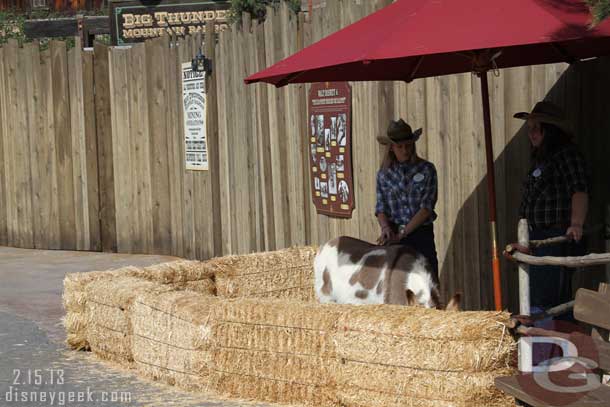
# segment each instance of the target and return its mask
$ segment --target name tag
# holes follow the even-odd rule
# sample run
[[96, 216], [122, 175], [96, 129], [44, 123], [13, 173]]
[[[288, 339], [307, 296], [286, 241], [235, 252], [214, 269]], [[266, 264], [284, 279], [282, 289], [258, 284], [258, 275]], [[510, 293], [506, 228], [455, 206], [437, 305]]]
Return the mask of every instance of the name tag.
[[418, 173], [413, 177], [413, 181], [418, 183], [424, 180], [425, 178], [425, 177], [422, 173]]

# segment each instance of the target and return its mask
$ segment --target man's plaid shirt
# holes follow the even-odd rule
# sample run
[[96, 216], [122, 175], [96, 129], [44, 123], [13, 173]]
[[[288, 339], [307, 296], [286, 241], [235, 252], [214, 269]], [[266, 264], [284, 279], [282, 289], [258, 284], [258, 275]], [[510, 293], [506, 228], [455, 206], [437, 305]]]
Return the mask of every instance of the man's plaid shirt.
[[376, 189], [377, 201], [375, 214], [384, 213], [397, 225], [406, 225], [420, 209], [427, 208], [433, 213], [424, 224], [430, 224], [437, 216], [434, 210], [437, 199], [437, 177], [436, 170], [433, 164], [423, 159], [414, 164], [405, 162], [395, 164], [389, 168], [379, 170], [377, 174], [377, 185]]
[[524, 184], [524, 191], [519, 213], [521, 217], [525, 217], [531, 226], [539, 228], [562, 227], [568, 227], [571, 222], [571, 199], [573, 194], [577, 192], [589, 193], [586, 164], [583, 157], [574, 146], [567, 146], [562, 148], [542, 163], [537, 164], [532, 167]]

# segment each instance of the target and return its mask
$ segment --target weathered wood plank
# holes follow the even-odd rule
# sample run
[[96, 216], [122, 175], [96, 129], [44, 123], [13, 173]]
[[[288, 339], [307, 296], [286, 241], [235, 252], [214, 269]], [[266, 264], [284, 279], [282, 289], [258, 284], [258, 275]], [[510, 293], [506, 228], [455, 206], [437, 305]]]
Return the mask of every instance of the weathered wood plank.
[[0, 164], [0, 245], [7, 245], [8, 243], [7, 221], [9, 217], [7, 211], [7, 195], [8, 191], [6, 183], [5, 170], [5, 165], [6, 159], [4, 146], [9, 136], [8, 130], [7, 107], [7, 98], [8, 90], [5, 83], [5, 54], [4, 49], [0, 47], [0, 159], [2, 160], [2, 164]]
[[151, 179], [150, 148], [148, 105], [148, 81], [146, 63], [146, 48], [144, 44], [134, 44], [130, 51], [131, 55], [130, 69], [128, 71], [128, 78], [130, 99], [129, 114], [129, 127], [131, 158], [131, 172], [134, 178], [132, 182], [133, 222], [139, 233], [133, 236], [133, 244], [132, 251], [138, 253], [154, 253], [153, 232]]
[[[258, 179], [261, 203], [261, 228], [263, 235], [263, 244], [264, 250], [274, 250], [276, 246], [275, 231], [275, 221], [273, 199], [272, 170], [270, 134], [270, 116], [268, 99], [270, 93], [266, 84], [255, 85], [255, 102], [258, 107], [257, 112], [257, 139], [258, 145], [257, 152], [257, 156], [259, 163], [259, 175]], [[254, 29], [254, 47], [257, 51], [256, 58], [256, 71], [266, 68], [265, 54], [266, 56], [265, 25], [259, 24]]]
[[101, 242], [99, 188], [98, 156], [96, 127], [95, 104], [94, 60], [94, 53], [91, 51], [82, 52], [82, 60], [83, 70], [82, 74], [83, 82], [83, 102], [84, 124], [85, 156], [86, 166], [85, 173], [87, 188], [88, 217], [89, 229], [89, 249], [93, 251], [102, 251]]
[[134, 238], [139, 236], [140, 232], [139, 224], [135, 210], [132, 193], [134, 189], [134, 176], [132, 168], [132, 159], [130, 125], [130, 114], [131, 106], [128, 69], [131, 65], [130, 49], [112, 48], [109, 55], [110, 77], [110, 89], [111, 104], [113, 108], [112, 121], [112, 142], [114, 165], [114, 173], [116, 200], [117, 246], [118, 252], [131, 253], [136, 247]]
[[220, 188], [221, 218], [222, 254], [232, 253], [233, 247], [231, 240], [232, 223], [235, 221], [231, 216], [230, 180], [229, 167], [230, 161], [229, 152], [228, 131], [230, 119], [228, 113], [230, 110], [228, 102], [228, 67], [230, 56], [228, 38], [230, 34], [224, 30], [220, 35], [217, 57], [218, 63], [218, 69], [215, 70], [218, 80], [219, 142], [219, 166]]
[[167, 91], [166, 98], [166, 111], [163, 113], [167, 116], [166, 123], [167, 128], [166, 133], [168, 150], [167, 153], [167, 160], [170, 180], [169, 185], [169, 198], [171, 221], [171, 238], [172, 254], [183, 257], [184, 247], [183, 224], [182, 216], [183, 176], [185, 171], [184, 166], [184, 159], [181, 155], [181, 146], [184, 142], [184, 136], [178, 132], [179, 128], [177, 123], [180, 119], [177, 102], [178, 98], [178, 90], [177, 86], [181, 73], [181, 69], [175, 62], [177, 58], [174, 35], [172, 37], [164, 50], [165, 57], [163, 61], [168, 76], [165, 78]]
[[98, 155], [100, 210], [100, 232], [103, 252], [117, 252], [116, 199], [115, 195], [114, 162], [112, 143], [112, 117], [110, 87], [109, 58], [109, 47], [99, 43], [94, 43], [94, 68], [96, 127]]
[[[288, 85], [284, 93], [285, 99], [285, 114], [286, 118], [282, 137], [286, 139], [286, 170], [284, 177], [286, 181], [286, 192], [288, 196], [288, 217], [290, 224], [290, 245], [304, 245], [306, 238], [305, 233], [305, 218], [304, 207], [302, 161], [306, 150], [303, 149], [304, 128], [305, 116], [299, 114], [298, 106], [299, 90], [303, 85]], [[280, 18], [282, 30], [282, 51], [285, 56], [291, 55], [297, 51], [297, 39], [298, 21], [285, 2], [280, 9]]]
[[[222, 234], [220, 221], [221, 217], [220, 186], [220, 182], [219, 169], [220, 165], [219, 148], [219, 121], [218, 117], [219, 113], [218, 96], [218, 76], [216, 72], [213, 72], [208, 81], [207, 96], [207, 101], [208, 111], [206, 121], [206, 127], [208, 146], [209, 167], [211, 187], [211, 194], [208, 198], [211, 202], [211, 212], [209, 216], [208, 237], [207, 235], [208, 249], [208, 256], [211, 257], [222, 254]], [[209, 27], [206, 26], [206, 55], [214, 61], [216, 61], [216, 39], [211, 39], [213, 31], [213, 24]]]
[[17, 68], [15, 72], [15, 85], [18, 90], [18, 98], [13, 99], [16, 114], [12, 118], [16, 123], [13, 155], [9, 158], [13, 163], [16, 190], [14, 191], [17, 207], [17, 215], [18, 247], [29, 248], [34, 248], [33, 232], [32, 201], [31, 196], [32, 192], [30, 166], [30, 139], [28, 129], [28, 101], [22, 95], [30, 93], [31, 83], [28, 77], [27, 66], [28, 57], [26, 49], [21, 48], [17, 49]]
[[75, 47], [68, 51], [68, 72], [69, 78], [75, 78], [68, 81], [70, 100], [70, 112], [72, 143], [72, 154], [75, 218], [76, 246], [78, 250], [90, 250], [89, 209], [87, 185], [87, 171], [85, 137], [85, 125], [83, 81], [82, 50], [79, 38], [75, 38]]
[[[195, 203], [193, 179], [193, 172], [184, 170], [183, 175], [182, 201], [183, 221], [183, 234], [184, 256], [189, 259], [196, 259], [196, 246], [197, 244], [194, 230], [195, 208]], [[182, 78], [181, 67], [183, 62], [189, 62], [190, 54], [188, 47], [188, 43], [191, 39], [179, 38], [177, 42], [177, 58], [174, 62], [179, 68], [180, 73], [176, 80], [178, 98], [175, 102], [178, 104], [177, 108], [179, 113], [177, 119], [178, 132], [183, 138], [184, 130], [184, 124], [181, 113], [182, 109]], [[185, 153], [185, 142], [179, 143], [181, 160], [184, 161]]]
[[149, 122], [151, 150], [151, 177], [152, 181], [151, 190], [153, 202], [153, 209], [152, 213], [154, 236], [154, 248], [156, 254], [170, 254], [172, 250], [171, 219], [171, 212], [169, 190], [170, 176], [167, 157], [168, 146], [166, 108], [167, 82], [166, 78], [168, 74], [164, 63], [165, 51], [168, 47], [168, 37], [161, 38], [146, 42], [146, 60], [148, 84], [149, 113]]
[[52, 63], [53, 81], [53, 95], [55, 134], [57, 159], [58, 193], [61, 248], [67, 250], [77, 250], [76, 221], [76, 211], [74, 197], [74, 174], [72, 153], [73, 149], [71, 126], [67, 57], [66, 43], [58, 41], [50, 41]]
[[36, 157], [35, 150], [40, 143], [36, 136], [40, 134], [42, 129], [40, 118], [41, 110], [39, 105], [41, 98], [41, 81], [39, 43], [24, 44], [23, 50], [25, 61], [25, 74], [28, 79], [24, 98], [27, 105], [27, 130], [25, 134], [30, 138], [27, 154], [28, 155], [29, 173], [25, 175], [29, 178], [29, 183], [31, 190], [26, 192], [30, 195], [28, 198], [31, 203], [31, 218], [33, 245], [34, 248], [46, 248], [49, 242], [44, 240], [44, 233], [40, 216], [43, 212], [44, 202], [38, 192], [44, 188], [40, 178], [39, 162]]
[[[273, 199], [275, 219], [275, 226], [276, 248], [282, 248], [290, 246], [290, 224], [288, 204], [289, 197], [287, 188], [286, 147], [287, 140], [283, 132], [285, 128], [285, 97], [286, 89], [269, 89], [270, 136], [272, 168], [272, 181], [274, 195]], [[266, 62], [268, 66], [278, 61], [283, 57], [281, 33], [281, 14], [274, 12], [272, 8], [268, 8], [265, 24]]]

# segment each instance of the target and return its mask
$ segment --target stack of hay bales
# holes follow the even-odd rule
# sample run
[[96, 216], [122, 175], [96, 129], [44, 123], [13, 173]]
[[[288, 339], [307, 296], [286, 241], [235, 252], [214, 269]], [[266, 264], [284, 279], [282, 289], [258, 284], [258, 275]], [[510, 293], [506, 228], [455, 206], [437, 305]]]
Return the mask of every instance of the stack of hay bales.
[[353, 306], [316, 303], [313, 296], [313, 248], [296, 248], [282, 251], [216, 259], [203, 263], [166, 264], [144, 269], [134, 268], [97, 275], [66, 277], [65, 302], [85, 316], [78, 325], [86, 343], [99, 355], [132, 367], [144, 376], [192, 390], [203, 391], [211, 390], [232, 397], [264, 401], [317, 406], [415, 406], [498, 407], [511, 406], [515, 403], [493, 387], [493, 378], [513, 373], [510, 364], [515, 352], [515, 341], [505, 328], [510, 314], [498, 312], [454, 312], [388, 305], [372, 306]]
[[211, 354], [210, 348], [211, 316], [215, 305], [221, 301], [217, 297], [185, 291], [170, 291], [163, 293], [140, 294], [135, 300], [131, 310], [132, 338], [132, 351], [136, 369], [143, 375], [154, 380], [158, 380], [190, 390], [203, 390], [207, 387]]
[[89, 349], [89, 344], [86, 338], [86, 328], [87, 324], [86, 311], [86, 287], [93, 282], [102, 279], [109, 279], [114, 277], [123, 275], [127, 276], [132, 275], [137, 271], [137, 267], [125, 267], [120, 269], [107, 271], [80, 272], [67, 274], [64, 279], [63, 303], [66, 314], [63, 321], [67, 332], [67, 344], [72, 348], [78, 350]]
[[343, 309], [298, 301], [261, 299], [241, 299], [219, 302], [212, 316], [211, 334], [212, 348], [210, 387], [220, 393], [235, 397], [283, 403], [301, 403], [317, 406], [328, 406], [335, 405], [334, 375], [338, 368], [338, 361], [333, 336], [336, 323]]
[[215, 269], [215, 281], [219, 296], [229, 298], [283, 298], [292, 300], [315, 301], [315, 296], [313, 286], [313, 262], [316, 252], [316, 247], [309, 246], [292, 248], [277, 251], [236, 256], [229, 256], [213, 259], [210, 263]]
[[498, 406], [512, 405], [513, 401], [497, 390], [494, 385], [494, 378], [513, 371], [510, 365], [515, 349], [515, 342], [505, 329], [510, 314], [494, 312], [453, 312], [413, 307], [383, 305], [364, 307], [351, 307], [350, 312], [344, 313], [338, 323], [334, 338], [337, 348], [337, 355], [342, 361], [336, 373], [337, 392], [340, 403], [352, 406], [431, 406], [445, 405], [469, 407]]
[[67, 343], [71, 348], [79, 350], [90, 348], [86, 330], [88, 324], [87, 309], [87, 287], [94, 282], [110, 280], [123, 277], [131, 277], [165, 285], [172, 289], [188, 290], [208, 295], [215, 295], [216, 290], [213, 280], [213, 270], [204, 263], [196, 261], [179, 260], [146, 267], [140, 267], [128, 266], [114, 270], [73, 273], [67, 274], [64, 280], [63, 302], [66, 315], [63, 322], [67, 332]]
[[171, 291], [172, 287], [128, 276], [118, 276], [111, 278], [102, 278], [89, 283], [86, 288], [86, 338], [92, 351], [101, 358], [129, 366], [133, 363], [132, 347], [131, 343], [132, 339], [131, 308], [137, 296], [142, 294], [153, 293], [157, 295], [165, 291]]

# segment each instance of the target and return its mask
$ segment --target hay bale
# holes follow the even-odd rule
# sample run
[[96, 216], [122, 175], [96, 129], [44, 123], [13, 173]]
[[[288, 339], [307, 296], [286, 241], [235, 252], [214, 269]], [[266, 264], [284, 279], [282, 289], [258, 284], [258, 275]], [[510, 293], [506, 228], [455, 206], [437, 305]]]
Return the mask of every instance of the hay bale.
[[160, 294], [144, 294], [137, 297], [131, 309], [133, 356], [136, 368], [141, 374], [154, 380], [158, 380], [190, 390], [204, 390], [207, 386], [210, 355], [209, 349], [210, 323], [212, 308], [219, 300], [215, 297], [188, 291], [173, 291]]
[[76, 350], [89, 350], [90, 348], [85, 328], [87, 324], [86, 307], [87, 299], [86, 288], [91, 282], [113, 278], [123, 275], [129, 275], [137, 271], [137, 268], [130, 266], [115, 270], [107, 271], [100, 271], [69, 273], [64, 278], [63, 304], [66, 314], [63, 321], [67, 334], [66, 342], [69, 347]]
[[316, 251], [316, 247], [297, 247], [278, 251], [235, 256], [229, 256], [213, 259], [207, 263], [215, 269], [215, 280], [219, 296], [227, 298], [239, 298], [243, 297], [256, 298], [282, 298], [297, 299], [303, 301], [315, 301], [313, 289], [313, 261]]
[[120, 276], [111, 278], [103, 278], [90, 282], [85, 289], [86, 299], [86, 337], [92, 351], [102, 358], [120, 363], [129, 363], [133, 362], [131, 343], [131, 333], [130, 309], [136, 297], [141, 294], [148, 293], [159, 294], [173, 289], [168, 285], [164, 285], [128, 276]]
[[381, 363], [390, 360], [399, 365], [423, 369], [437, 369], [441, 367], [448, 371], [480, 372], [509, 367], [516, 345], [506, 330], [505, 325], [509, 320], [510, 314], [503, 312], [450, 312], [418, 307], [407, 307], [388, 305], [379, 306], [353, 307], [349, 313], [344, 313], [342, 319], [338, 321], [337, 347], [341, 357], [372, 363]]
[[216, 286], [214, 282], [211, 278], [205, 278], [205, 279], [174, 283], [169, 285], [175, 290], [189, 291], [210, 296], [216, 296]]
[[84, 312], [69, 312], [62, 318], [62, 322], [67, 332], [67, 337], [66, 341], [71, 348], [77, 350], [89, 350], [89, 345], [86, 336], [86, 330], [87, 322]]
[[210, 387], [220, 393], [235, 397], [283, 403], [302, 403], [321, 406], [334, 404], [335, 392], [333, 375], [337, 362], [332, 333], [342, 310], [322, 305], [299, 302], [261, 299], [241, 299], [217, 302], [212, 316], [213, 322], [211, 334], [212, 350]]
[[175, 261], [139, 268], [137, 272], [132, 276], [164, 284], [183, 283], [202, 280], [211, 280], [214, 275], [214, 269], [205, 262], [186, 260]]
[[[168, 285], [172, 290], [188, 290], [204, 294], [215, 295], [216, 289], [213, 280], [213, 271], [207, 264], [198, 261], [179, 260], [146, 267], [128, 266], [113, 270], [72, 273], [66, 275], [64, 281], [63, 304], [68, 316], [64, 319], [67, 335], [67, 344], [72, 348], [78, 350], [90, 348], [81, 322], [80, 329], [76, 329], [77, 325], [70, 322], [77, 318], [83, 321], [89, 318], [86, 314], [87, 295], [86, 288], [93, 282], [121, 277], [132, 277]], [[109, 317], [113, 321], [119, 321], [120, 317]], [[95, 310], [100, 307], [90, 307]], [[93, 316], [94, 321], [99, 317]]]
[[430, 405], [434, 402], [453, 405], [506, 405], [507, 399], [494, 387], [494, 378], [512, 373], [511, 361], [514, 355], [516, 343], [506, 330], [504, 323], [508, 322], [509, 314], [497, 312], [448, 312], [414, 307], [382, 306], [352, 307], [351, 311], [341, 315], [334, 338], [338, 357], [343, 361], [336, 373], [339, 401], [351, 405], [386, 406], [389, 399], [403, 399], [414, 405]]

